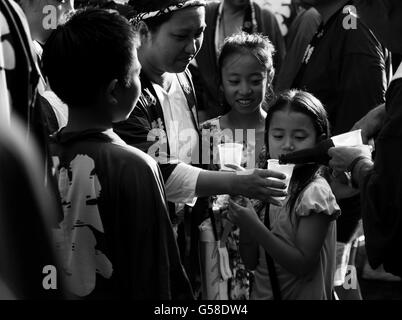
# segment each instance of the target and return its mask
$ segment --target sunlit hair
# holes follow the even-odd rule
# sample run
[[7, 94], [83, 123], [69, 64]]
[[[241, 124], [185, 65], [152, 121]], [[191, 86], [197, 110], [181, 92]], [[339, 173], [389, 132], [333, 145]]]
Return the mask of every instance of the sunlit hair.
[[46, 43], [43, 54], [43, 68], [52, 89], [69, 107], [88, 105], [94, 104], [102, 87], [108, 85], [114, 78], [126, 86], [130, 85], [132, 68], [134, 60], [133, 51], [139, 41], [136, 33], [127, 19], [117, 13], [99, 9], [78, 10], [64, 25], [58, 26]]
[[273, 115], [276, 111], [288, 109], [288, 110], [302, 113], [310, 117], [315, 128], [317, 137], [324, 136], [325, 138], [330, 136], [330, 128], [327, 113], [321, 102], [313, 95], [305, 91], [293, 89], [291, 90], [287, 90], [281, 93], [274, 101], [267, 111], [266, 124], [266, 132], [268, 132]]
[[[268, 37], [258, 34], [250, 34], [243, 32], [239, 32], [225, 39], [223, 46], [222, 46], [218, 60], [218, 65], [220, 80], [222, 83], [222, 71], [225, 60], [229, 57], [235, 54], [250, 54], [255, 57], [262, 66], [266, 69], [267, 83], [267, 91], [266, 96], [263, 102], [265, 109], [268, 102], [273, 96], [272, 83], [275, 74], [275, 70], [273, 64], [273, 56], [275, 53], [274, 47]], [[222, 103], [226, 104], [226, 109], [232, 108], [228, 105], [224, 98]]]

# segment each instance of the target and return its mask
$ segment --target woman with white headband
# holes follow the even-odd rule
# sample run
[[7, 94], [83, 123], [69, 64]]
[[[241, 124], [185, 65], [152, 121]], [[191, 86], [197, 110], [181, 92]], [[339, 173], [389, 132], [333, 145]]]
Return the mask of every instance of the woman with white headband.
[[159, 0], [142, 6], [137, 4], [133, 5], [136, 10], [142, 11], [137, 15], [136, 20], [141, 39], [141, 45], [138, 51], [140, 62], [142, 66], [141, 78], [142, 90], [140, 100], [127, 121], [116, 124], [115, 129], [124, 140], [150, 154], [158, 161], [165, 179], [167, 196], [171, 202], [185, 204], [193, 203], [196, 197], [225, 193], [234, 195], [239, 194], [250, 197], [264, 199], [284, 195], [284, 191], [273, 190], [269, 188], [285, 189], [284, 183], [265, 179], [271, 177], [282, 179], [282, 175], [266, 170], [256, 170], [250, 175], [237, 175], [231, 172], [211, 172], [189, 165], [203, 163], [202, 159], [210, 159], [209, 154], [199, 157], [198, 124], [194, 91], [187, 66], [201, 48], [205, 26], [205, 0], [172, 0], [167, 3], [171, 5], [166, 7], [166, 1]]
[[[183, 218], [185, 205], [194, 206], [197, 198], [220, 194], [242, 195], [269, 201], [274, 196], [286, 195], [284, 191], [270, 188], [285, 189], [285, 183], [268, 179], [268, 177], [284, 178], [283, 174], [258, 169], [246, 175], [239, 175], [233, 172], [220, 172], [204, 170], [193, 165], [208, 164], [210, 159], [209, 152], [200, 153], [200, 134], [198, 130], [198, 119], [195, 96], [190, 74], [187, 69], [190, 62], [197, 54], [202, 44], [205, 25], [205, 0], [135, 1], [128, 2], [138, 14], [132, 19], [140, 35], [141, 45], [138, 51], [138, 57], [142, 66], [141, 79], [142, 89], [140, 99], [128, 120], [116, 124], [114, 129], [123, 140], [149, 154], [159, 163], [165, 182], [167, 199], [170, 203], [170, 211], [173, 225], [176, 226]], [[204, 150], [210, 150], [208, 145]]]

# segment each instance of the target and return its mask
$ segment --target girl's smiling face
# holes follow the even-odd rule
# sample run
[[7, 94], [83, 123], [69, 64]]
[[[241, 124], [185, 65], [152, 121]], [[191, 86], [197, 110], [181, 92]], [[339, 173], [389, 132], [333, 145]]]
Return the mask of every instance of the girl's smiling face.
[[252, 113], [259, 109], [266, 93], [267, 81], [267, 68], [259, 62], [255, 56], [250, 53], [235, 53], [226, 57], [223, 63], [222, 70], [222, 86], [227, 103], [231, 106], [232, 110], [242, 114], [247, 114]]
[[317, 142], [317, 134], [312, 119], [307, 115], [301, 112], [294, 111], [288, 107], [274, 112], [271, 119], [268, 132], [268, 141], [270, 158], [278, 159], [280, 155], [308, 148], [314, 147]]

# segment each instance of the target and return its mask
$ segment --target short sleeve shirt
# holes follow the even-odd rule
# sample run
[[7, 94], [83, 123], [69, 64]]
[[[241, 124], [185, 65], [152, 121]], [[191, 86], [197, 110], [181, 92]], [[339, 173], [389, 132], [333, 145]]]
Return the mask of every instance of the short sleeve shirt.
[[[336, 219], [340, 213], [339, 207], [327, 181], [323, 177], [318, 177], [311, 183], [306, 188], [297, 199], [292, 212], [289, 212], [289, 207], [287, 206], [288, 198], [282, 207], [270, 206], [270, 213], [271, 231], [289, 246], [295, 246], [295, 241], [298, 223], [301, 218], [313, 214], [324, 214], [333, 217], [323, 244], [318, 261], [309, 273], [303, 276], [298, 276], [293, 274], [277, 263], [275, 265], [282, 297], [285, 300], [296, 300], [301, 299], [322, 300], [331, 299], [335, 266], [336, 240]], [[260, 245], [258, 264], [255, 273], [255, 282], [252, 288], [251, 299], [260, 300], [269, 300], [273, 299], [272, 289], [267, 267], [264, 249]]]

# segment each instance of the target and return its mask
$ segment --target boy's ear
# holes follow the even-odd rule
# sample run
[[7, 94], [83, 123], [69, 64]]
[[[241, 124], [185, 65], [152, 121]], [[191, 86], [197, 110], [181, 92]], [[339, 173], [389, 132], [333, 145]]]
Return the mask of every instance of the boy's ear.
[[118, 84], [118, 80], [116, 79], [112, 79], [114, 80], [110, 81], [106, 88], [106, 99], [108, 103], [112, 104], [116, 104], [118, 103], [117, 88]]
[[138, 31], [140, 38], [140, 42], [141, 44], [146, 42], [150, 37], [151, 33], [147, 25], [144, 21], [140, 21], [138, 25]]

